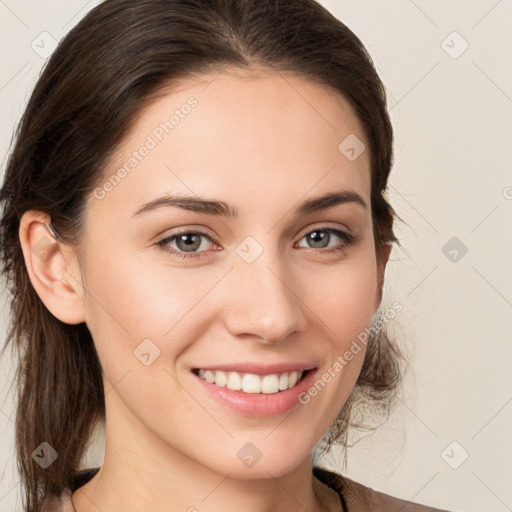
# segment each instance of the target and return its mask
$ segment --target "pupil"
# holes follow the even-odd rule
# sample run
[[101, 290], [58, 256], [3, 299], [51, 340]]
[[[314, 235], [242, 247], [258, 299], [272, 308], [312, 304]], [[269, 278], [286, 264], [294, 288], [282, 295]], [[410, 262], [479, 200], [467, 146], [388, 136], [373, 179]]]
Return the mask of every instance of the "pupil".
[[[178, 240], [178, 244], [179, 246], [179, 242], [184, 242], [185, 246], [188, 250], [193, 249], [197, 249], [199, 245], [197, 242], [199, 239], [198, 235], [192, 234], [184, 234], [186, 235], [181, 235]], [[197, 240], [192, 240], [193, 237], [197, 238], [195, 239]]]
[[315, 231], [311, 233], [310, 238], [314, 243], [320, 243], [325, 239], [327, 239], [327, 235], [324, 232], [320, 231]]

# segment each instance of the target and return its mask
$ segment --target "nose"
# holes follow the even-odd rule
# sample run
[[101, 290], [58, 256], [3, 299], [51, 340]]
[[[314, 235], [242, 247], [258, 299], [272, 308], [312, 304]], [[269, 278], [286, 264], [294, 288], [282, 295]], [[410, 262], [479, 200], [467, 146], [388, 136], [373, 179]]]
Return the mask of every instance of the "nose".
[[256, 261], [249, 263], [242, 261], [237, 261], [234, 268], [226, 278], [225, 293], [226, 304], [223, 310], [225, 326], [234, 337], [252, 338], [260, 343], [277, 343], [285, 339], [293, 333], [302, 331], [306, 328], [307, 322], [303, 312], [304, 304], [303, 300], [293, 288], [298, 286], [296, 281], [286, 269], [282, 259], [277, 252], [272, 255], [269, 251], [265, 251]]

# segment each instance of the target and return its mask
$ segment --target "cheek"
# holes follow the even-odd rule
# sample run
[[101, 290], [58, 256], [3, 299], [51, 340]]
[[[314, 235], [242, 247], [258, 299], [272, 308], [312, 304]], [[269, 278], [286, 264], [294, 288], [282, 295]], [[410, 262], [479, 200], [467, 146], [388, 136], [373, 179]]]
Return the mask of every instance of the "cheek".
[[349, 259], [344, 260], [334, 267], [324, 269], [304, 279], [304, 296], [308, 298], [305, 302], [314, 314], [318, 337], [324, 340], [324, 352], [327, 357], [324, 372], [316, 377], [324, 382], [319, 384], [316, 389], [323, 389], [324, 383], [329, 390], [320, 394], [330, 396], [323, 403], [325, 416], [333, 418], [333, 412], [340, 409], [350, 393], [359, 375], [365, 357], [367, 333], [375, 311], [378, 286], [376, 274], [377, 270], [375, 256], [369, 245]]
[[211, 276], [211, 280], [200, 278], [190, 270], [165, 267], [160, 259], [150, 262], [139, 259], [132, 253], [129, 258], [113, 254], [106, 258], [99, 258], [93, 269], [89, 271], [87, 283], [91, 297], [89, 304], [89, 322], [96, 331], [131, 339], [134, 343], [145, 338], [159, 338], [181, 327], [181, 322], [194, 307], [215, 281], [216, 276]]
[[[137, 259], [133, 253], [128, 257], [111, 252], [108, 257], [97, 257], [87, 274], [87, 284], [91, 295], [88, 307], [88, 327], [93, 337], [105, 378], [106, 400], [114, 400], [113, 409], [124, 410], [125, 406], [150, 422], [157, 411], [169, 413], [169, 398], [180, 391], [180, 387], [171, 375], [173, 362], [190, 342], [193, 329], [190, 318], [194, 318], [194, 304], [199, 303], [201, 297], [211, 285], [205, 282], [197, 283], [183, 277], [172, 279], [181, 275], [178, 270], [171, 271], [164, 266], [151, 265]], [[187, 408], [191, 405], [185, 402], [173, 406], [172, 411], [184, 418], [183, 423], [188, 424]], [[122, 396], [121, 404], [114, 395]], [[108, 393], [115, 386], [116, 393]], [[157, 415], [157, 424], [162, 419]]]
[[377, 291], [376, 264], [371, 255], [366, 256], [362, 253], [356, 257], [342, 262], [335, 267], [326, 268], [311, 274], [303, 279], [303, 296], [307, 305], [316, 315], [325, 328], [325, 336], [335, 345], [339, 345], [340, 350], [368, 326], [375, 311]]

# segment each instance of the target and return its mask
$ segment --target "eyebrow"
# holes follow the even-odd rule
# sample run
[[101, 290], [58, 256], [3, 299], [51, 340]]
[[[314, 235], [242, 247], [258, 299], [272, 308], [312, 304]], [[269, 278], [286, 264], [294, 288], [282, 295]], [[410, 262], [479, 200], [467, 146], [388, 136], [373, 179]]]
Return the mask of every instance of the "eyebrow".
[[[205, 199], [200, 197], [164, 195], [141, 206], [131, 217], [135, 217], [165, 207], [175, 207], [205, 215], [220, 216], [232, 218], [237, 218], [238, 214], [237, 210], [222, 201]], [[362, 208], [366, 209], [367, 205], [365, 201], [360, 195], [355, 192], [346, 190], [330, 193], [314, 198], [308, 199], [299, 204], [295, 211], [296, 216], [302, 216], [326, 209], [339, 204], [352, 203], [359, 204]]]

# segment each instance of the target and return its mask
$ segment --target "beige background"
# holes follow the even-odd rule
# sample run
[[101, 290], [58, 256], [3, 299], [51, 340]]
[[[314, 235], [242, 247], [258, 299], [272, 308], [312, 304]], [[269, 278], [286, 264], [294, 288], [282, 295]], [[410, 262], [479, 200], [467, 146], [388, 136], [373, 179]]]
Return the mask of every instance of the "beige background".
[[[395, 228], [405, 250], [394, 249], [387, 276], [386, 302], [400, 302], [404, 309], [396, 318], [394, 330], [412, 354], [412, 367], [406, 380], [404, 393], [390, 422], [349, 450], [348, 476], [393, 495], [453, 511], [503, 512], [512, 510], [512, 376], [512, 275], [510, 256], [512, 249], [512, 70], [510, 65], [512, 4], [510, 0], [432, 1], [324, 0], [324, 4], [364, 41], [388, 90], [391, 113], [396, 132], [395, 163], [390, 182], [390, 200], [405, 222]], [[44, 31], [58, 42], [96, 2], [67, 1], [0, 0], [0, 152], [3, 170], [14, 126], [45, 61], [31, 46]], [[0, 507], [2, 511], [21, 510], [13, 454], [13, 403], [7, 388], [13, 375], [9, 360], [2, 360], [0, 368]], [[339, 454], [334, 453], [324, 458], [324, 465], [341, 470]], [[1, 294], [2, 341], [5, 337], [6, 315], [5, 294]], [[91, 465], [101, 461], [101, 442], [90, 456]], [[455, 236], [454, 247], [443, 248]], [[462, 257], [461, 244], [468, 248]]]

